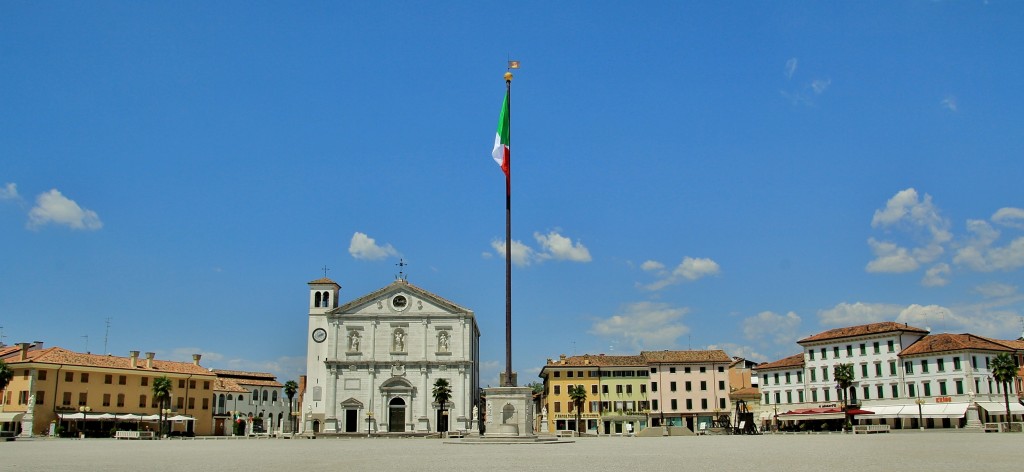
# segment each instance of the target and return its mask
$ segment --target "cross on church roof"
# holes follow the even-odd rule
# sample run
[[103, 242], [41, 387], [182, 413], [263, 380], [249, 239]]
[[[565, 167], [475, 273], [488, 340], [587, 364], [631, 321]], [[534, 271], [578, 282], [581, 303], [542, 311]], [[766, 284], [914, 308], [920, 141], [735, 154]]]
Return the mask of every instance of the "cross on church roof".
[[322, 269], [324, 272], [324, 277], [327, 278], [327, 274], [329, 270], [329, 269], [325, 264], [322, 268]]
[[404, 274], [403, 269], [406, 265], [407, 267], [409, 265], [403, 261], [405, 260], [400, 258], [400, 262], [394, 265], [401, 267], [399, 273], [396, 280], [407, 281], [407, 276]]

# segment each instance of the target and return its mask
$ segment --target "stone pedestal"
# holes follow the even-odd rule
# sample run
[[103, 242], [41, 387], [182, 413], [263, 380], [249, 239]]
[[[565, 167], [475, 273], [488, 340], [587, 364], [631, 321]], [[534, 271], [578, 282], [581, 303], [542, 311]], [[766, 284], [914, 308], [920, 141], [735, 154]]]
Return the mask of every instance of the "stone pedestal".
[[426, 416], [418, 417], [415, 432], [427, 432], [430, 430], [429, 425], [429, 420]]
[[532, 389], [528, 387], [495, 387], [484, 390], [486, 399], [485, 432], [484, 436], [488, 438], [495, 437], [506, 437], [529, 438], [535, 437], [533, 430]]
[[966, 424], [964, 429], [966, 430], [983, 431], [983, 426], [981, 422], [980, 423], [978, 408], [977, 404], [972, 402], [966, 411]]
[[542, 413], [540, 416], [540, 432], [543, 433], [548, 433], [550, 432], [548, 423], [548, 419], [547, 416]]

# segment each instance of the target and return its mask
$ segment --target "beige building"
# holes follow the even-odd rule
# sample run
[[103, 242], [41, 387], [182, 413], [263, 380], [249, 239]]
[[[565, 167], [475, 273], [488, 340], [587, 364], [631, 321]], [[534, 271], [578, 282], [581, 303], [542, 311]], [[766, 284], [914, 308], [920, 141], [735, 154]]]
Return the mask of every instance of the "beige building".
[[212, 403], [216, 375], [199, 365], [200, 355], [194, 355], [192, 363], [157, 360], [153, 352], [140, 359], [138, 351], [132, 351], [129, 357], [79, 353], [56, 347], [34, 350], [26, 343], [18, 346], [19, 350], [5, 359], [14, 375], [0, 399], [0, 420], [10, 425], [23, 436], [54, 434], [58, 427], [66, 433], [83, 432], [90, 436], [109, 436], [111, 429], [119, 428], [159, 429], [157, 423], [136, 419], [124, 420], [124, 415], [150, 416], [159, 414], [161, 409], [153, 398], [152, 388], [154, 379], [165, 376], [171, 380], [170, 416], [180, 418], [172, 424], [172, 431], [208, 436], [213, 432]]

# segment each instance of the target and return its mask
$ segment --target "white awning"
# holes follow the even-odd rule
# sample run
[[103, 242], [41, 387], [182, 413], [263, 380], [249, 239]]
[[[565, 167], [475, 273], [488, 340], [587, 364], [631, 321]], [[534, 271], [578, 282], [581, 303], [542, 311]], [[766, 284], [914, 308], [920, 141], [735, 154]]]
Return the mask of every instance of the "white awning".
[[899, 416], [903, 418], [915, 418], [919, 416], [925, 418], [961, 418], [965, 415], [968, 403], [947, 403], [945, 404], [930, 404], [920, 405], [920, 411], [916, 405], [907, 405], [900, 411]]
[[779, 414], [778, 417], [781, 420], [832, 420], [845, 418], [845, 413], [820, 413], [818, 414]]
[[[1006, 404], [1001, 402], [980, 402], [976, 402], [980, 407], [984, 409], [991, 415], [1001, 415], [1005, 416], [1006, 412]], [[1015, 415], [1024, 414], [1024, 406], [1017, 402], [1011, 401], [1009, 404], [1010, 414]]]
[[[902, 410], [909, 407], [902, 405], [884, 405], [880, 406], [874, 405], [870, 405], [863, 408], [875, 412], [872, 414], [865, 414], [859, 415], [856, 417], [863, 419], [897, 418], [900, 416], [901, 409]], [[916, 407], [914, 413], [916, 416]]]
[[0, 423], [15, 423], [20, 422], [24, 412], [0, 412]]

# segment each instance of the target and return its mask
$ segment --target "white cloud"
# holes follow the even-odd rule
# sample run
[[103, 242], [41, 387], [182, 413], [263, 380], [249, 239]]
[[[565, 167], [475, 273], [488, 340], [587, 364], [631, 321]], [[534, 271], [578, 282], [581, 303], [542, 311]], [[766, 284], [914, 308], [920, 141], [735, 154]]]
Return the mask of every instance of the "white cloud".
[[798, 59], [794, 57], [787, 60], [784, 69], [784, 73], [787, 79], [791, 79], [798, 67]]
[[665, 265], [659, 262], [651, 260], [648, 260], [641, 264], [641, 269], [645, 271], [660, 271], [665, 269]]
[[801, 319], [796, 313], [791, 311], [784, 315], [780, 315], [770, 311], [765, 311], [743, 320], [742, 327], [745, 338], [752, 340], [765, 339], [770, 339], [772, 343], [779, 345], [792, 345], [797, 339], [797, 332], [801, 323]]
[[860, 302], [852, 303], [843, 302], [829, 309], [818, 311], [818, 317], [821, 324], [827, 326], [847, 326], [864, 324], [889, 320], [893, 320], [906, 307], [902, 305], [874, 303], [864, 303]]
[[942, 107], [954, 112], [958, 110], [957, 100], [955, 96], [948, 95], [940, 102]]
[[1024, 296], [1012, 295], [976, 304], [951, 307], [913, 304], [907, 305], [872, 303], [840, 303], [831, 309], [818, 311], [819, 321], [825, 326], [849, 326], [884, 321], [893, 321], [907, 324], [914, 327], [930, 329], [934, 332], [968, 332], [979, 335], [1000, 338], [1016, 337], [1016, 331], [1019, 327], [1019, 308]]
[[923, 279], [922, 280], [922, 285], [929, 287], [938, 287], [947, 285], [949, 282], [948, 277], [951, 273], [951, 269], [949, 265], [945, 263], [939, 263], [927, 270]]
[[873, 273], [902, 273], [916, 270], [920, 266], [915, 258], [911, 256], [908, 250], [893, 243], [875, 240], [874, 238], [869, 238], [868, 243], [877, 258], [868, 263], [866, 267], [867, 271]]
[[1017, 287], [1011, 285], [999, 283], [989, 283], [975, 287], [974, 291], [987, 298], [993, 298], [1008, 297], [1017, 293]]
[[994, 242], [1000, 237], [1000, 232], [991, 226], [988, 222], [980, 220], [968, 220], [967, 229], [973, 235], [957, 252], [953, 259], [954, 263], [980, 272], [1007, 271], [1024, 267], [1024, 237], [1018, 237], [1005, 246], [993, 246]]
[[[528, 266], [537, 258], [533, 249], [519, 241], [513, 240], [511, 245], [512, 253], [512, 264], [519, 266]], [[504, 258], [506, 249], [506, 240], [495, 240], [490, 244], [497, 254]]]
[[866, 271], [876, 273], [897, 273], [917, 270], [920, 266], [934, 261], [945, 253], [944, 245], [952, 239], [948, 220], [942, 217], [938, 209], [932, 202], [931, 196], [926, 194], [920, 199], [915, 189], [911, 188], [900, 191], [888, 200], [884, 209], [875, 210], [872, 220], [871, 227], [886, 229], [898, 229], [909, 233], [919, 243], [917, 247], [907, 248], [892, 242], [869, 238], [868, 243], [877, 258], [867, 264]]
[[634, 350], [671, 348], [676, 346], [676, 340], [681, 336], [689, 332], [689, 328], [681, 322], [681, 318], [690, 310], [682, 307], [674, 307], [666, 303], [644, 302], [637, 302], [624, 307], [621, 313], [594, 322], [589, 333], [599, 336], [621, 339], [630, 345]]
[[755, 348], [750, 346], [740, 345], [733, 343], [721, 343], [709, 345], [705, 348], [711, 350], [717, 349], [721, 350], [731, 357], [739, 357], [756, 362], [766, 362], [769, 360], [767, 356], [755, 350]]
[[557, 260], [567, 260], [575, 262], [591, 262], [591, 256], [588, 250], [583, 244], [578, 241], [574, 244], [572, 240], [553, 231], [545, 235], [538, 233], [534, 233], [534, 236], [543, 249], [540, 257], [551, 258]]
[[819, 95], [825, 92], [829, 87], [831, 83], [831, 79], [817, 79], [812, 81], [811, 87], [815, 94]]
[[29, 211], [29, 221], [27, 225], [30, 229], [35, 229], [50, 223], [68, 226], [73, 229], [92, 230], [99, 230], [103, 225], [95, 211], [82, 208], [74, 201], [64, 196], [56, 188], [39, 195], [36, 200], [36, 206]]
[[1008, 207], [998, 209], [991, 218], [993, 222], [1002, 225], [1022, 229], [1024, 229], [1024, 209]]
[[923, 199], [919, 199], [917, 191], [911, 187], [899, 192], [888, 200], [884, 209], [876, 210], [872, 219], [872, 227], [885, 227], [905, 224], [915, 227], [920, 227], [929, 229], [934, 237], [942, 242], [948, 241], [951, 236], [948, 231], [949, 223], [939, 213], [939, 209], [933, 204], [931, 195], [925, 194]]
[[[571, 239], [560, 234], [556, 231], [552, 231], [545, 235], [536, 231], [534, 235], [541, 248], [536, 250], [520, 241], [512, 240], [512, 263], [518, 266], [527, 266], [547, 260], [563, 260], [575, 262], [591, 262], [591, 256], [588, 249], [580, 242], [573, 243]], [[492, 240], [491, 245], [497, 255], [505, 258], [505, 240]]]
[[687, 256], [681, 262], [670, 274], [663, 270], [658, 268], [661, 263], [654, 261], [648, 261], [643, 264], [645, 270], [652, 271], [657, 271], [661, 279], [645, 286], [649, 290], [659, 290], [668, 286], [687, 281], [694, 281], [707, 276], [716, 275], [720, 273], [720, 267], [718, 263], [709, 258], [694, 258]]
[[353, 258], [363, 260], [379, 260], [391, 256], [397, 256], [398, 252], [391, 244], [378, 245], [374, 239], [363, 233], [359, 232], [355, 232], [352, 237], [348, 251]]
[[7, 183], [2, 187], [0, 187], [0, 200], [19, 200], [20, 198], [18, 193], [16, 183]]

